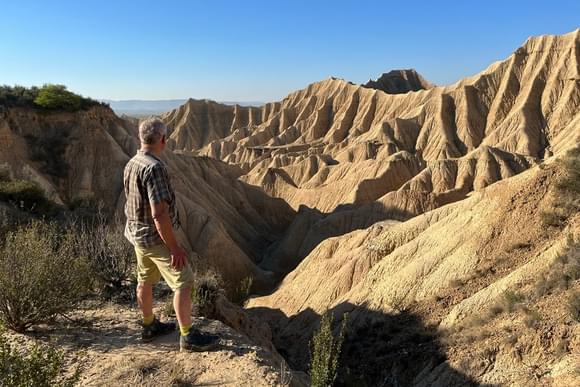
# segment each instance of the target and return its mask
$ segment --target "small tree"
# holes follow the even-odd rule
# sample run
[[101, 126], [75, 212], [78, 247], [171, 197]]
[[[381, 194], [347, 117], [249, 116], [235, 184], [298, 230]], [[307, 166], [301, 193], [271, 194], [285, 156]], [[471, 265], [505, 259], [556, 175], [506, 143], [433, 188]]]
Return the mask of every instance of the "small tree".
[[51, 110], [65, 110], [74, 111], [82, 109], [82, 97], [67, 90], [66, 86], [60, 85], [46, 84], [39, 90], [38, 95], [34, 101], [35, 104], [43, 108]]
[[0, 321], [10, 328], [18, 332], [23, 332], [34, 324], [46, 321], [73, 308], [86, 294], [90, 279], [86, 260], [81, 256], [75, 255], [74, 240], [70, 232], [63, 234], [56, 225], [35, 221], [8, 233], [4, 244], [0, 249]]
[[326, 313], [321, 318], [319, 330], [315, 333], [311, 342], [311, 353], [310, 370], [311, 386], [316, 387], [327, 387], [333, 385], [337, 375], [339, 360], [346, 329], [347, 319], [347, 314], [343, 315], [343, 317], [339, 333], [337, 337], [333, 336], [332, 327], [334, 318], [332, 314]]

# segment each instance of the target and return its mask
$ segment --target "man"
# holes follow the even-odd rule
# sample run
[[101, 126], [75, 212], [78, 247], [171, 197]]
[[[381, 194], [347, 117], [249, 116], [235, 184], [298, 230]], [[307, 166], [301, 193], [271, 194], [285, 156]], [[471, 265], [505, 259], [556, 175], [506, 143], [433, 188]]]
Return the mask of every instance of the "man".
[[157, 337], [175, 331], [175, 323], [163, 323], [153, 315], [153, 286], [162, 276], [174, 293], [173, 303], [180, 329], [180, 350], [203, 351], [215, 347], [218, 341], [217, 336], [203, 334], [192, 328], [191, 309], [191, 291], [193, 283], [193, 273], [185, 251], [177, 242], [174, 233], [174, 228], [180, 227], [174, 194], [165, 165], [159, 158], [165, 148], [167, 131], [163, 122], [157, 118], [151, 118], [142, 122], [139, 127], [139, 134], [141, 146], [137, 153], [127, 164], [124, 171], [124, 187], [126, 198], [125, 212], [127, 217], [125, 236], [134, 246], [137, 258], [137, 272], [138, 276], [137, 297], [143, 317], [142, 340], [147, 342]]

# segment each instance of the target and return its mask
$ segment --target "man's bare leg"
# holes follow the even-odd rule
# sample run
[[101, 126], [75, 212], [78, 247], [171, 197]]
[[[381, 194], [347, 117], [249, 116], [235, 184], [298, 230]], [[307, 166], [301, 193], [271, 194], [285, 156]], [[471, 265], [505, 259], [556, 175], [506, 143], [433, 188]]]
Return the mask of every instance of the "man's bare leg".
[[152, 340], [156, 337], [168, 334], [175, 332], [175, 322], [164, 323], [155, 318], [153, 312], [153, 286], [149, 284], [139, 284], [137, 287], [137, 297], [140, 309], [143, 315], [143, 323], [142, 342], [148, 342]]
[[153, 318], [153, 293], [152, 288], [154, 287], [150, 284], [140, 283], [137, 287], [137, 298], [140, 309], [142, 313], [145, 325], [149, 322], [148, 320]]
[[174, 309], [179, 323], [180, 331], [183, 336], [187, 335], [191, 327], [192, 323], [191, 313], [192, 309], [191, 294], [191, 288], [182, 288], [176, 290], [174, 296]]

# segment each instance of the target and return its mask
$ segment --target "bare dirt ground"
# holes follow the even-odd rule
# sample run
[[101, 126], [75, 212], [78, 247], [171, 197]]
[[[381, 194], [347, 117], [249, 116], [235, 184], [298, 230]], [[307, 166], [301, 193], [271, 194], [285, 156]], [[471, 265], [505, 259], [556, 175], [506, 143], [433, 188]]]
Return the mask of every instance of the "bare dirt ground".
[[71, 320], [61, 319], [55, 324], [40, 326], [26, 336], [11, 334], [11, 340], [18, 342], [27, 342], [36, 339], [53, 344], [64, 350], [71, 373], [80, 365], [82, 372], [80, 385], [85, 386], [264, 386], [301, 385], [288, 368], [267, 350], [255, 345], [246, 337], [220, 322], [199, 317], [194, 319], [194, 326], [203, 331], [219, 335], [221, 339], [221, 345], [216, 351], [197, 353], [179, 352], [178, 331], [147, 344], [140, 342], [139, 316], [136, 309], [114, 304], [89, 305], [68, 315]]

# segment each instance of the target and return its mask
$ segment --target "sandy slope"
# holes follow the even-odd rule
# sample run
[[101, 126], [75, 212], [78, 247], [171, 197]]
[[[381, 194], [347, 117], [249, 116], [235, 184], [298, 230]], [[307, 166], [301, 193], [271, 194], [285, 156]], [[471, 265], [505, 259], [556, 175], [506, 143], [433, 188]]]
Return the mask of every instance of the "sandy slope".
[[[304, 360], [304, 347], [321, 314], [332, 309], [337, 316], [349, 311], [350, 329], [355, 332], [364, 329], [372, 349], [385, 344], [366, 328], [370, 321], [385, 321], [411, 318], [414, 329], [429, 332], [431, 344], [439, 346], [432, 358], [415, 362], [412, 385], [445, 385], [448, 375], [457, 371], [448, 364], [456, 365], [463, 360], [466, 374], [486, 383], [522, 383], [530, 378], [537, 385], [548, 383], [558, 385], [559, 381], [534, 376], [526, 367], [540, 367], [544, 376], [559, 371], [567, 379], [580, 365], [580, 325], [569, 317], [565, 309], [565, 301], [580, 285], [577, 279], [568, 290], [534, 297], [539, 281], [550, 276], [564, 256], [571, 268], [580, 267], [578, 247], [570, 247], [570, 239], [580, 240], [579, 213], [574, 213], [568, 227], [562, 231], [547, 228], [541, 221], [542, 212], [548, 210], [553, 202], [553, 186], [563, 172], [559, 165], [551, 164], [543, 169], [536, 167], [515, 177], [494, 184], [462, 201], [444, 206], [402, 223], [378, 223], [368, 228], [326, 240], [316, 247], [284, 281], [272, 295], [252, 299], [247, 307], [258, 315], [271, 320], [278, 346], [290, 354], [290, 358], [299, 363]], [[522, 342], [527, 342], [515, 356], [510, 345], [502, 345], [494, 354], [503, 361], [494, 360], [488, 369], [479, 369], [473, 361], [492, 345], [477, 335], [470, 343], [454, 344], [446, 353], [440, 341], [458, 342], [464, 329], [494, 333], [489, 341], [505, 341], [510, 331], [519, 332], [526, 314], [532, 310], [541, 315], [543, 327], [523, 333]], [[520, 292], [527, 295], [526, 312], [508, 314], [496, 319], [487, 315], [504, 299], [506, 292]], [[554, 354], [557, 339], [567, 339], [567, 355]], [[443, 372], [431, 367], [433, 362], [448, 368]], [[443, 351], [449, 357], [448, 361], [435, 360]], [[356, 353], [356, 335], [351, 340]], [[514, 327], [498, 332], [498, 327]], [[549, 332], [559, 332], [557, 337], [551, 336]]]

